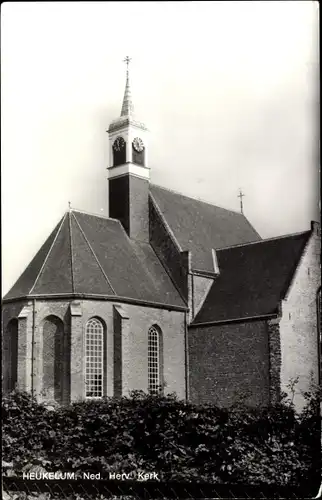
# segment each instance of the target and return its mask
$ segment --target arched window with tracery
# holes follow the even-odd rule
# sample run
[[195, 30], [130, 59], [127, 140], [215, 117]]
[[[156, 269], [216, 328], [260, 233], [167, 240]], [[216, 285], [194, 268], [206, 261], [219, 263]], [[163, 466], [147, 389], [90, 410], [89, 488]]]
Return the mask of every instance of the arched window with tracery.
[[162, 340], [162, 335], [161, 330], [155, 325], [149, 328], [148, 335], [148, 390], [150, 394], [159, 394], [162, 392], [163, 382], [163, 363]]
[[104, 328], [102, 322], [96, 318], [92, 318], [86, 323], [85, 342], [85, 356], [86, 360], [85, 375], [85, 398], [101, 398], [104, 394]]

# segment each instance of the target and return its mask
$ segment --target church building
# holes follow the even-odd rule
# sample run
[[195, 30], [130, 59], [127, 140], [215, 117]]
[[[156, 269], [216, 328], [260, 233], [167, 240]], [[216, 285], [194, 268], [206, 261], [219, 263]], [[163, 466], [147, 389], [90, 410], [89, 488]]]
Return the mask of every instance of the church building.
[[132, 103], [127, 57], [126, 85], [120, 116], [108, 127], [109, 149], [108, 181], [109, 187], [109, 217], [91, 214], [70, 208], [63, 216], [26, 269], [3, 299], [2, 310], [3, 336], [3, 390], [7, 392], [15, 388], [30, 392], [39, 399], [63, 404], [82, 399], [127, 395], [133, 390], [166, 394], [175, 392], [179, 398], [197, 403], [229, 406], [240, 398], [250, 405], [266, 405], [277, 400], [283, 391], [289, 392], [288, 383], [297, 378], [295, 404], [299, 409], [303, 403], [301, 392], [308, 389], [311, 380], [319, 382], [320, 347], [317, 300], [320, 277], [320, 227], [315, 221], [303, 232], [263, 240], [243, 214], [192, 198], [150, 183], [148, 129], [135, 116]]

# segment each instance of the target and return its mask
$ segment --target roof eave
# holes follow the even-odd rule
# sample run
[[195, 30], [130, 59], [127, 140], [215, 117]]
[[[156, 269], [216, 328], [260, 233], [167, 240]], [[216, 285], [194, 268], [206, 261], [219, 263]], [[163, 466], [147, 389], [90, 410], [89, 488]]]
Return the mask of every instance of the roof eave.
[[189, 326], [189, 328], [199, 327], [216, 326], [216, 325], [234, 323], [250, 321], [263, 320], [267, 319], [276, 318], [280, 315], [278, 311], [277, 311], [270, 313], [261, 315], [249, 316], [237, 318], [224, 319], [205, 322], [192, 322]]
[[2, 301], [3, 304], [24, 300], [39, 299], [37, 300], [52, 299], [75, 299], [100, 300], [118, 302], [127, 303], [147, 307], [151, 307], [169, 310], [174, 310], [179, 311], [186, 312], [190, 309], [186, 306], [182, 306], [170, 304], [131, 298], [125, 297], [121, 297], [116, 295], [112, 295], [81, 293], [74, 293], [50, 294], [32, 294], [23, 296], [19, 296], [10, 298], [4, 298]]
[[191, 273], [192, 274], [197, 276], [202, 277], [213, 279], [217, 278], [219, 276], [219, 272], [202, 270], [192, 268]]

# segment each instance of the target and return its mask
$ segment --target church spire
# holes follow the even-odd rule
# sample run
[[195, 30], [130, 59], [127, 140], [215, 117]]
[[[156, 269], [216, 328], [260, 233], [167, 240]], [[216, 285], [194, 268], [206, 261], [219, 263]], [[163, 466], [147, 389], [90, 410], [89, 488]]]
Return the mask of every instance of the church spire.
[[244, 214], [243, 207], [243, 197], [246, 195], [241, 191], [243, 190], [239, 189], [239, 193], [238, 198], [240, 198], [240, 208], [241, 214]]
[[131, 60], [130, 56], [126, 56], [124, 60], [124, 63], [125, 61], [127, 67], [126, 72], [126, 82], [121, 113], [121, 116], [130, 116], [134, 114], [134, 109], [132, 101], [130, 85], [129, 72], [129, 64]]

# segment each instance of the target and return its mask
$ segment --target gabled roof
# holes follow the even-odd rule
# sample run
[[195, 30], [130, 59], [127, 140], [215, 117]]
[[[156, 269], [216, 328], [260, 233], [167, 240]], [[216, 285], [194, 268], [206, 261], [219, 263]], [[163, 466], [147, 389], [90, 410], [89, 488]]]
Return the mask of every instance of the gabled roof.
[[19, 279], [4, 298], [6, 300], [26, 296], [80, 294], [130, 299], [185, 308], [185, 304], [151, 247], [148, 243], [135, 242], [129, 239], [120, 222], [116, 220], [76, 211], [66, 213]]
[[251, 225], [243, 214], [221, 208], [205, 202], [197, 200], [155, 185], [150, 185], [150, 192], [153, 198], [171, 230], [179, 245], [182, 251], [191, 250], [192, 268], [195, 270], [212, 272], [214, 267], [213, 261], [212, 250], [239, 244], [257, 241], [261, 239], [259, 235]]
[[254, 317], [273, 314], [278, 312], [279, 303], [284, 297], [288, 289], [306, 244], [312, 232], [310, 231], [295, 234], [244, 245], [240, 245], [220, 250], [217, 252], [220, 274], [215, 280], [203, 305], [192, 324], [196, 324]]

